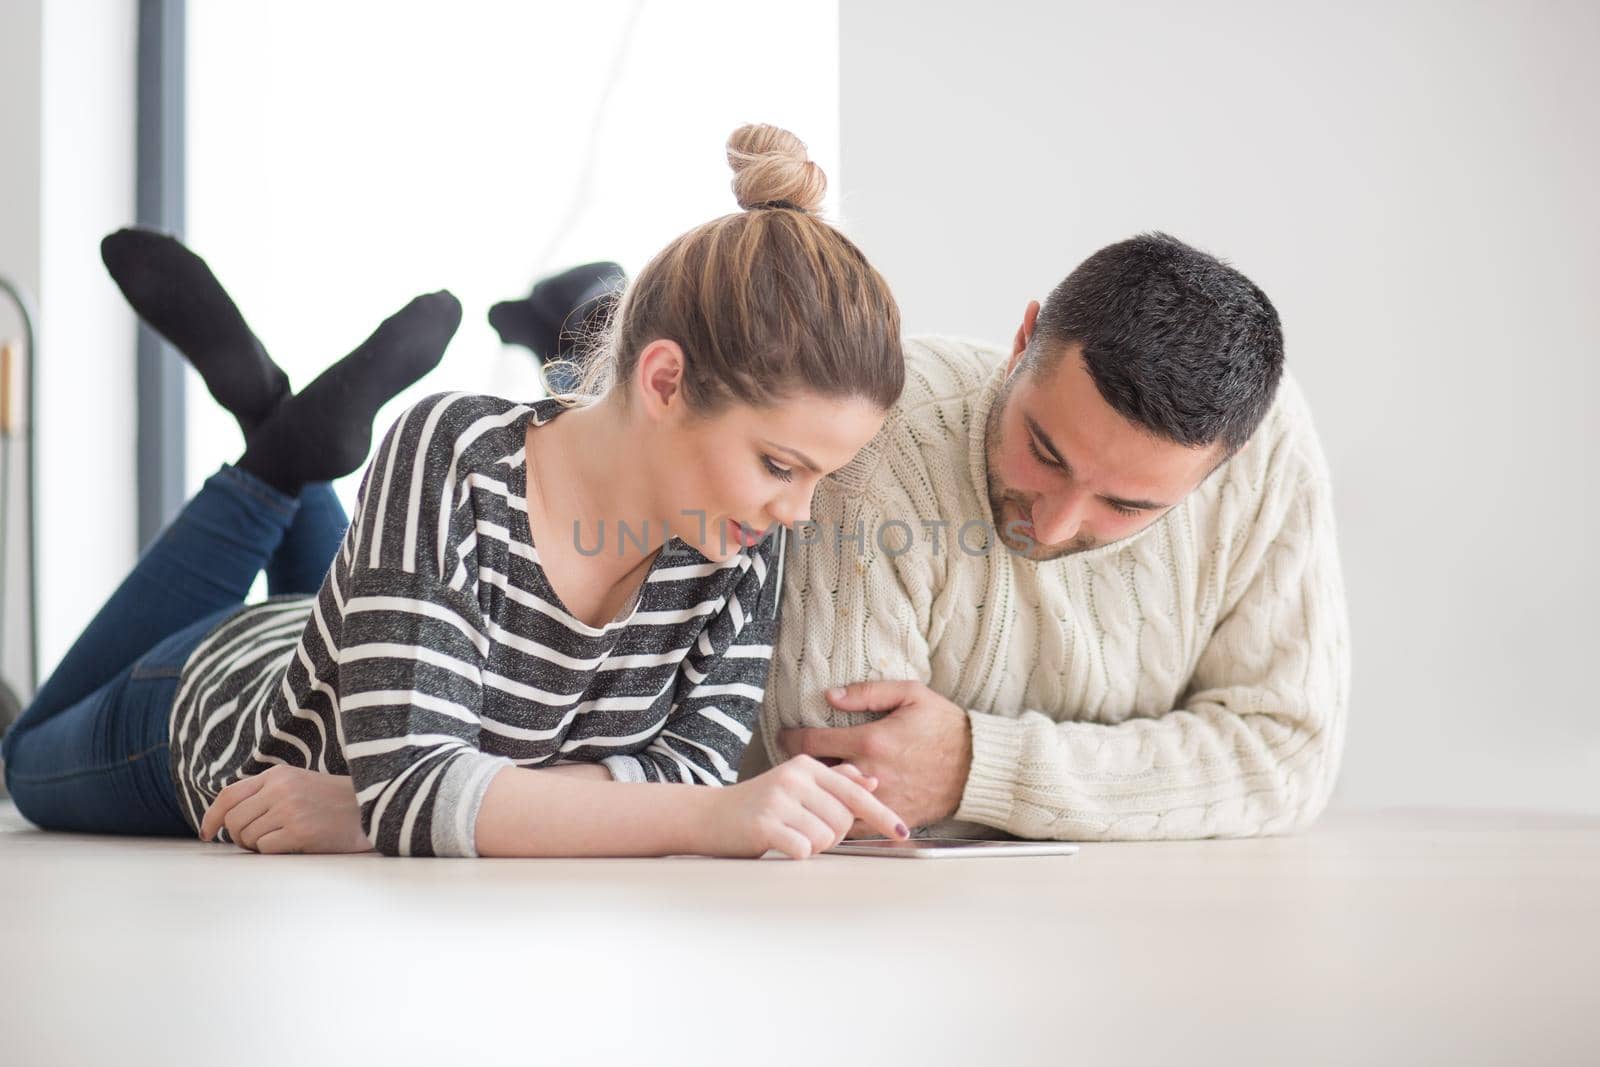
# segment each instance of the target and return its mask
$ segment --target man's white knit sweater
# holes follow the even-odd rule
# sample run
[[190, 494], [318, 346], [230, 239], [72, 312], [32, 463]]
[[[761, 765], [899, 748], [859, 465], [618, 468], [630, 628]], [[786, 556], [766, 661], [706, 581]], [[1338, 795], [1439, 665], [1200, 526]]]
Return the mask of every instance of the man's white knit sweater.
[[985, 425], [1003, 379], [1006, 353], [957, 340], [925, 339], [907, 342], [907, 388], [882, 430], [851, 464], [821, 483], [812, 510], [817, 529], [790, 541], [778, 642], [760, 726], [767, 760], [785, 759], [774, 738], [781, 727], [859, 725], [868, 718], [835, 712], [822, 697], [827, 687], [867, 679], [919, 679], [969, 712], [973, 758], [960, 808], [938, 833], [1088, 840], [1184, 838], [1285, 832], [1306, 825], [1322, 810], [1332, 789], [1342, 749], [1349, 677], [1347, 621], [1326, 466], [1301, 393], [1288, 378], [1251, 443], [1154, 524], [1119, 542], [1039, 564], [1013, 554], [977, 524], [956, 544], [963, 523], [995, 524], [987, 496]]

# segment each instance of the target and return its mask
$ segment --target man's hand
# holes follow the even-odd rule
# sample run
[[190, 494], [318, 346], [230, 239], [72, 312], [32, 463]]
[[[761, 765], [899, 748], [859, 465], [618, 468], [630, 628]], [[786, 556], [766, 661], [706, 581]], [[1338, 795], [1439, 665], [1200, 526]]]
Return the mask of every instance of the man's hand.
[[[970, 725], [965, 711], [918, 681], [868, 681], [828, 691], [827, 699], [835, 709], [849, 713], [888, 713], [875, 722], [853, 727], [785, 729], [779, 732], [779, 744], [791, 755], [806, 754], [818, 759], [847, 761], [880, 782], [874, 796], [900, 815], [909, 827], [924, 826], [954, 815], [960, 805], [972, 760]], [[858, 820], [847, 837], [865, 836], [872, 831]]]
[[199, 834], [201, 840], [212, 840], [225, 825], [234, 844], [259, 853], [344, 853], [368, 851], [373, 847], [361, 828], [359, 809], [351, 779], [283, 765], [279, 765], [225, 787], [204, 814]]

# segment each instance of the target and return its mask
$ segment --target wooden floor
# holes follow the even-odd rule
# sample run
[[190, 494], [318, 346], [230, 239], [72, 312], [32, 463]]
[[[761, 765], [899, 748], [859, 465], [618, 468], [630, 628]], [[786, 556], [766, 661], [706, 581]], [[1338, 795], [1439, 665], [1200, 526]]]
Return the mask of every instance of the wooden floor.
[[0, 1064], [47, 1064], [710, 1063], [923, 1064], [1600, 1064], [1600, 818], [1427, 812], [1331, 813], [1312, 833], [1284, 839], [1086, 846], [1074, 857], [916, 861], [830, 856], [799, 863], [781, 860], [400, 861], [375, 857], [263, 857], [202, 843], [41, 834], [0, 801]]

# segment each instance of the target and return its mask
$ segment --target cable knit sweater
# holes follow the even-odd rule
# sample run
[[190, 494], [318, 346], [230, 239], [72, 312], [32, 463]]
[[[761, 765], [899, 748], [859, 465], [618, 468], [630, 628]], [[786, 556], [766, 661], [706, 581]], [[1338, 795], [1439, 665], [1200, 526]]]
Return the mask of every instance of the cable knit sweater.
[[[957, 340], [909, 340], [907, 389], [882, 430], [851, 464], [821, 483], [814, 502], [812, 544], [791, 546], [772, 674], [761, 716], [765, 760], [782, 760], [775, 733], [781, 727], [857, 725], [865, 718], [836, 713], [822, 697], [826, 687], [866, 679], [919, 679], [969, 712], [974, 757], [959, 810], [934, 833], [1088, 840], [1189, 838], [1286, 832], [1305, 826], [1322, 810], [1333, 786], [1342, 750], [1349, 677], [1348, 628], [1326, 467], [1302, 394], [1288, 377], [1251, 443], [1154, 524], [1121, 541], [1041, 564], [1017, 557], [997, 542], [986, 556], [949, 543], [969, 519], [994, 525], [986, 491], [984, 422], [1002, 381], [1006, 353]], [[938, 553], [922, 520], [948, 522]], [[903, 552], [905, 532], [894, 519], [916, 532], [914, 548]], [[864, 545], [847, 540], [861, 524]], [[981, 529], [967, 543], [981, 552]]]

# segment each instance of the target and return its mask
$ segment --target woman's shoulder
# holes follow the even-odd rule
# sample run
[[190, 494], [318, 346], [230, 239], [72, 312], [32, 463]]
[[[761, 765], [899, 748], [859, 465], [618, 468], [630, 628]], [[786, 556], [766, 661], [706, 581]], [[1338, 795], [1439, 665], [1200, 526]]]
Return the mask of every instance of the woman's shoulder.
[[526, 425], [531, 418], [540, 421], [539, 412], [545, 401], [523, 402], [486, 394], [462, 392], [438, 392], [411, 403], [392, 424], [376, 458], [384, 466], [401, 459], [408, 463], [421, 459], [423, 467], [438, 472], [500, 460], [521, 449]]
[[[463, 496], [486, 478], [504, 479], [504, 468], [521, 463], [527, 423], [535, 411], [532, 405], [485, 394], [455, 392], [431, 394], [410, 404], [393, 423], [369, 463], [358, 497], [359, 527], [386, 554], [403, 551], [403, 557], [384, 563], [408, 571], [416, 569], [418, 558], [433, 558], [443, 571], [447, 549], [470, 533], [469, 515], [456, 508]], [[447, 514], [453, 521], [441, 522], [440, 515]]]
[[461, 435], [486, 419], [512, 421], [515, 416], [531, 416], [543, 405], [554, 403], [550, 401], [523, 402], [488, 394], [456, 391], [429, 394], [409, 405], [396, 422], [418, 422], [430, 424], [435, 432], [448, 438]]

